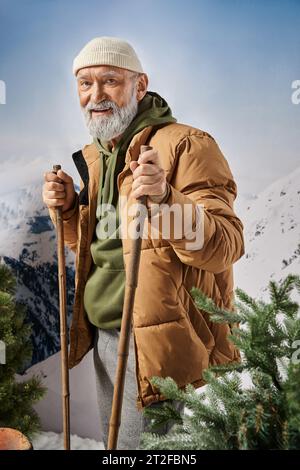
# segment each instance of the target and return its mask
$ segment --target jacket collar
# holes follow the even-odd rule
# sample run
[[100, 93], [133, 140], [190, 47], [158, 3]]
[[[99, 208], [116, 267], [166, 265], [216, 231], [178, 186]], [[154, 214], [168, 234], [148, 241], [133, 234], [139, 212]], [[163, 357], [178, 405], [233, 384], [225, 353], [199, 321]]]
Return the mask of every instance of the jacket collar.
[[[90, 187], [89, 174], [88, 167], [96, 162], [99, 164], [99, 150], [94, 142], [93, 144], [86, 145], [82, 150], [73, 153], [72, 157], [78, 171], [83, 182], [83, 188], [79, 195], [80, 204], [87, 205], [89, 204], [89, 185]], [[117, 181], [119, 190], [122, 181], [130, 168], [130, 162], [139, 158], [140, 150], [140, 145], [145, 145], [152, 131], [154, 126], [147, 126], [139, 132], [135, 134], [130, 143], [126, 152], [125, 159], [125, 165], [122, 171], [118, 175]], [[98, 188], [99, 180], [99, 173], [97, 169], [94, 176], [93, 187], [95, 183]]]
[[[145, 145], [150, 134], [153, 128], [153, 125], [144, 128], [140, 131], [134, 135], [127, 149], [125, 159], [125, 163], [129, 164], [133, 160], [137, 160], [140, 152], [140, 146]], [[99, 150], [94, 142], [87, 145], [82, 149], [83, 156], [88, 166], [92, 164], [96, 160], [99, 158]]]

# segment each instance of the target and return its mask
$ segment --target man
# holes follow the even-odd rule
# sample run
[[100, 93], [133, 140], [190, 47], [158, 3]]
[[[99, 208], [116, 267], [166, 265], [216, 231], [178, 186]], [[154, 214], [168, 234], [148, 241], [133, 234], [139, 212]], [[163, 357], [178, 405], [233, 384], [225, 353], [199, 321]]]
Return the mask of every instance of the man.
[[[62, 206], [66, 245], [76, 253], [75, 301], [70, 336], [69, 368], [77, 365], [89, 350], [94, 347], [94, 359], [103, 436], [106, 445], [113, 392], [125, 286], [126, 274], [133, 236], [123, 232], [123, 225], [132, 223], [132, 209], [140, 196], [147, 196], [147, 234], [142, 241], [139, 276], [136, 292], [118, 448], [133, 449], [138, 447], [141, 432], [147, 429], [148, 423], [140, 412], [144, 407], [160, 405], [164, 398], [151, 383], [152, 376], [172, 377], [181, 388], [190, 383], [197, 387], [203, 386], [202, 371], [210, 365], [240, 360], [239, 352], [227, 338], [230, 329], [229, 325], [212, 323], [206, 312], [198, 310], [189, 291], [195, 285], [222, 307], [233, 308], [233, 265], [244, 253], [243, 225], [234, 212], [233, 203], [237, 194], [237, 188], [228, 164], [214, 139], [207, 133], [187, 125], [178, 123], [165, 100], [157, 93], [148, 91], [148, 79], [132, 46], [119, 38], [99, 37], [89, 42], [74, 60], [73, 71], [76, 77], [80, 102], [93, 142], [72, 155], [80, 176], [80, 194], [75, 193], [72, 178], [61, 170], [57, 175], [45, 173], [43, 199], [55, 224], [55, 206]], [[175, 208], [174, 217], [170, 217], [171, 229], [168, 234], [157, 222]], [[141, 145], [149, 145], [152, 149], [141, 153]], [[105, 237], [104, 225], [114, 227]], [[183, 406], [174, 402], [180, 413]], [[169, 432], [167, 426], [161, 433]]]

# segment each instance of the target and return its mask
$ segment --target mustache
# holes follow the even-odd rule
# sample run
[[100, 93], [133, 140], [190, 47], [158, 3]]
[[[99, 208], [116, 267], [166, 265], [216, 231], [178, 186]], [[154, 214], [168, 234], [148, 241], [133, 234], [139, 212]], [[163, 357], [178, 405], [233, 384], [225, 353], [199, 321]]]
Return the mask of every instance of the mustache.
[[84, 107], [85, 111], [91, 111], [93, 110], [97, 111], [101, 111], [108, 108], [112, 108], [114, 111], [118, 109], [118, 107], [115, 102], [108, 100], [106, 100], [100, 103], [96, 103], [90, 102]]

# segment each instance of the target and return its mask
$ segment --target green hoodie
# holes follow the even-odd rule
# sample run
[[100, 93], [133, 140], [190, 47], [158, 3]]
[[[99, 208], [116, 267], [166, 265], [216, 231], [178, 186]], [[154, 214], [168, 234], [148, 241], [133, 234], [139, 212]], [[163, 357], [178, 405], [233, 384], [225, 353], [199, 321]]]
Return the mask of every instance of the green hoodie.
[[[84, 297], [84, 306], [90, 322], [97, 327], [105, 329], [117, 328], [121, 327], [121, 322], [125, 289], [125, 275], [123, 259], [122, 241], [120, 236], [119, 201], [117, 182], [117, 177], [125, 165], [125, 154], [133, 136], [147, 126], [159, 126], [163, 124], [177, 121], [173, 116], [170, 108], [165, 100], [157, 93], [149, 91], [139, 103], [137, 114], [123, 134], [113, 151], [111, 151], [108, 142], [93, 139], [99, 151], [100, 165], [100, 177], [97, 204], [96, 217], [98, 221], [92, 243], [90, 248], [93, 262], [85, 288]], [[103, 204], [110, 204], [111, 209], [103, 210]], [[110, 236], [104, 235], [108, 228]]]

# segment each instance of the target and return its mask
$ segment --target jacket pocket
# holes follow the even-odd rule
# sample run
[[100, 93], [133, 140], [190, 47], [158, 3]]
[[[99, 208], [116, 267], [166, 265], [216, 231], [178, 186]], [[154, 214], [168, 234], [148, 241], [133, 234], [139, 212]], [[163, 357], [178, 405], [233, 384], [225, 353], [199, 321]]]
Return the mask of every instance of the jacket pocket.
[[189, 322], [191, 326], [206, 348], [209, 355], [215, 346], [215, 340], [213, 334], [210, 329], [200, 309], [196, 305], [191, 295], [183, 284], [182, 284], [179, 289], [178, 293], [179, 299], [182, 305], [184, 311]]

